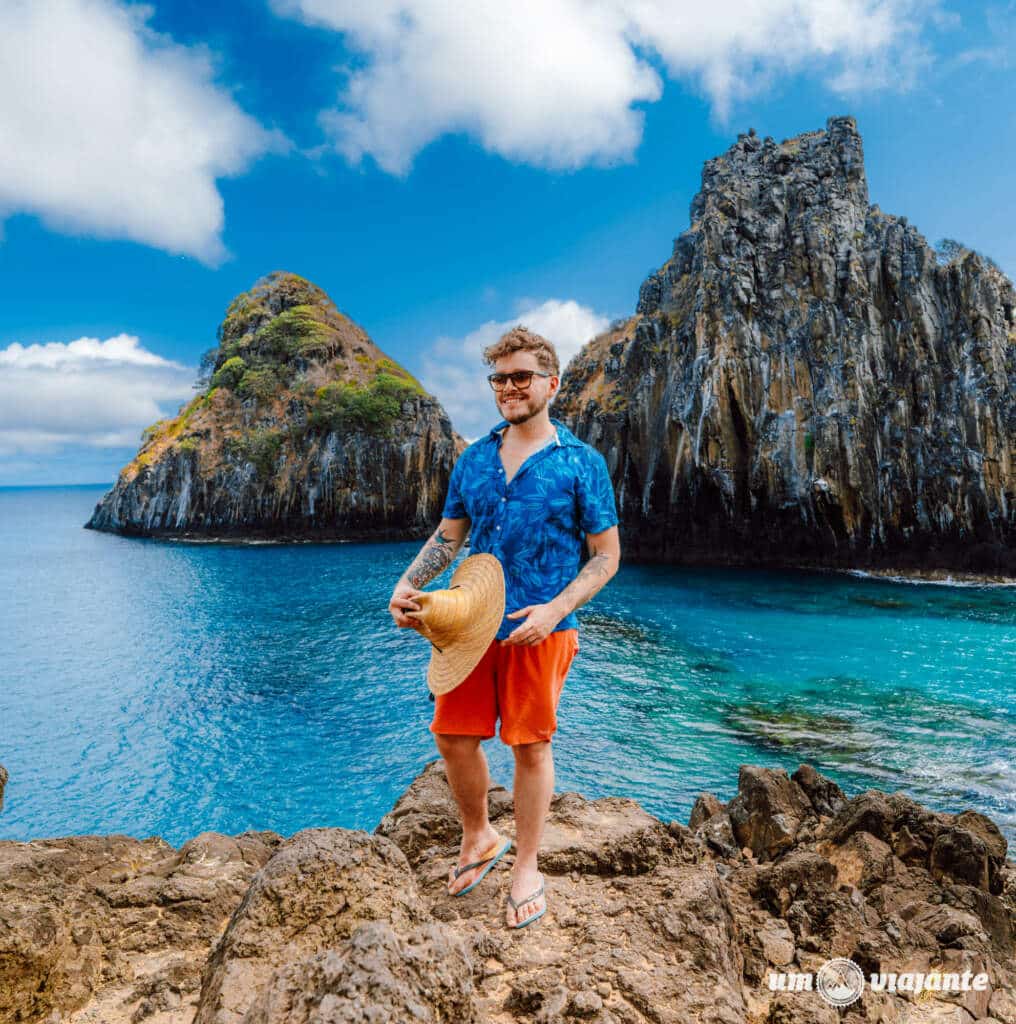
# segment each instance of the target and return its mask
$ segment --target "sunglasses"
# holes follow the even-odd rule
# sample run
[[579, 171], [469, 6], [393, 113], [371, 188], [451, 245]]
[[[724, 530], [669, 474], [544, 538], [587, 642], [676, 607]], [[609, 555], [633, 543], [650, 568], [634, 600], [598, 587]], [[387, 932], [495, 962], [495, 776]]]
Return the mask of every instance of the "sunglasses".
[[546, 378], [553, 374], [527, 370], [521, 370], [510, 373], [493, 373], [486, 377], [494, 391], [502, 391], [506, 387], [507, 381], [511, 380], [515, 388], [521, 391], [529, 388], [534, 375]]

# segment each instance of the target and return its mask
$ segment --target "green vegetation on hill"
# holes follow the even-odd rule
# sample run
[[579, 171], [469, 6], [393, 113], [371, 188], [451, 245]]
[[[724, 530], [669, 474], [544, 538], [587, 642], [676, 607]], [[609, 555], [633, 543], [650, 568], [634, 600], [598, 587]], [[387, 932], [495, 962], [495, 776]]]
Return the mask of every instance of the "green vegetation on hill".
[[199, 383], [225, 388], [242, 398], [266, 403], [286, 389], [294, 390], [307, 405], [308, 425], [313, 430], [351, 429], [386, 435], [405, 398], [426, 392], [414, 377], [387, 357], [374, 360], [362, 350], [355, 353], [354, 378], [315, 386], [305, 382], [312, 365], [327, 366], [331, 375], [345, 370], [351, 347], [357, 347], [363, 336], [319, 287], [293, 273], [273, 272], [231, 302], [218, 332], [218, 346], [203, 354]]
[[270, 366], [263, 366], [259, 368], [246, 370], [235, 387], [236, 392], [243, 397], [253, 397], [262, 401], [268, 401], [279, 392], [281, 383], [277, 370]]
[[278, 358], [284, 360], [296, 357], [310, 358], [327, 358], [332, 354], [334, 329], [328, 324], [326, 313], [310, 305], [301, 305], [282, 312], [262, 328], [258, 336], [259, 346]]
[[382, 357], [375, 365], [375, 372], [379, 374], [386, 373], [408, 382], [415, 391], [421, 394], [426, 394], [425, 390], [416, 378], [403, 368], [386, 357]]
[[326, 362], [343, 351], [343, 335], [353, 327], [321, 289], [295, 274], [274, 271], [232, 301], [218, 330], [218, 346], [203, 354], [198, 382], [227, 387], [243, 396], [267, 400], [281, 388], [291, 386], [298, 372], [311, 361]]
[[[231, 302], [217, 334], [218, 345], [203, 355], [197, 385], [204, 389], [172, 418], [156, 421], [142, 433], [142, 447], [132, 465], [141, 470], [158, 456], [168, 440], [185, 452], [198, 452], [200, 440], [185, 431], [194, 414], [209, 407], [218, 390], [265, 405], [288, 393], [306, 407], [306, 428], [285, 422], [279, 428], [260, 425], [240, 434], [227, 434], [222, 442], [225, 455], [254, 464], [259, 477], [266, 480], [275, 472], [283, 444], [298, 445], [308, 432], [355, 431], [388, 437], [406, 399], [427, 393], [414, 377], [388, 357], [373, 359], [364, 349], [365, 335], [337, 309], [322, 289], [295, 274], [274, 271]], [[346, 372], [352, 364], [351, 379], [336, 379], [322, 385], [320, 380]]]
[[144, 429], [141, 436], [142, 445], [140, 450], [127, 468], [133, 467], [140, 469], [150, 464], [156, 442], [167, 440], [178, 439], [177, 444], [182, 451], [196, 451], [196, 441], [184, 433], [194, 415], [208, 406], [217, 389], [213, 388], [208, 392], [197, 395], [182, 407], [176, 417], [159, 420]]
[[212, 376], [211, 383], [213, 387], [224, 387], [235, 389], [246, 372], [247, 366], [244, 360], [238, 356], [234, 356], [227, 359]]
[[392, 425], [399, 415], [403, 401], [423, 391], [414, 380], [397, 377], [389, 373], [379, 371], [373, 381], [367, 387], [340, 381], [320, 387], [315, 391], [308, 415], [308, 427], [321, 430], [358, 430], [377, 435], [388, 435]]

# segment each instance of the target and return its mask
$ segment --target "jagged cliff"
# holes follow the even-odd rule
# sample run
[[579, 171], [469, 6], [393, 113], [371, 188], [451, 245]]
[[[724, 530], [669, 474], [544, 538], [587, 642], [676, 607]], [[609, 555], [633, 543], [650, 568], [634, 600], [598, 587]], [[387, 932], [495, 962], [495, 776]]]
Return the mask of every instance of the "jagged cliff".
[[454, 432], [442, 407], [410, 374], [385, 356], [360, 327], [343, 315], [321, 289], [294, 274], [275, 272], [233, 301], [219, 330], [219, 345], [204, 357], [205, 387], [175, 416], [147, 429], [140, 452], [97, 506], [87, 528], [152, 536], [315, 538], [398, 538], [428, 533], [439, 519], [450, 470], [465, 441]]
[[778, 143], [750, 132], [703, 168], [701, 189], [690, 206], [691, 226], [675, 240], [672, 257], [642, 284], [636, 315], [591, 342], [567, 367], [554, 413], [607, 457], [618, 494], [627, 556], [667, 560], [913, 566], [1016, 572], [1016, 296], [1012, 284], [991, 261], [960, 247], [945, 260], [908, 221], [869, 205], [861, 139], [853, 117], [829, 118], [826, 128]]

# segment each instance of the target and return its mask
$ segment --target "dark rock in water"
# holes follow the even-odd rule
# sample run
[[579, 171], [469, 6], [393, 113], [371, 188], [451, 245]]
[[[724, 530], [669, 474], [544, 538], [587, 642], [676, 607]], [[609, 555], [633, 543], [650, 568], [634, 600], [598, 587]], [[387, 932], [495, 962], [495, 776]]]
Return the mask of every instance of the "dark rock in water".
[[937, 253], [912, 225], [869, 204], [861, 138], [853, 117], [833, 117], [825, 127], [778, 143], [748, 135], [704, 166], [701, 189], [691, 204], [691, 226], [676, 239], [672, 256], [641, 288], [636, 315], [590, 342], [568, 365], [554, 410], [575, 432], [605, 455], [618, 493], [626, 557], [672, 561], [950, 568], [1016, 573], [1016, 290], [993, 262], [959, 246]]
[[694, 663], [690, 666], [693, 671], [697, 672], [701, 672], [709, 674], [724, 674], [729, 671], [727, 668], [714, 662], [706, 661], [699, 661]]
[[773, 708], [746, 701], [730, 702], [724, 709], [725, 722], [758, 744], [776, 750], [805, 751], [832, 756], [861, 753], [870, 748], [870, 742], [858, 730], [857, 723], [846, 717], [794, 706]]
[[146, 429], [141, 449], [85, 525], [90, 528], [135, 535], [193, 538], [351, 539], [398, 538], [428, 534], [440, 516], [451, 468], [466, 442], [455, 433], [442, 407], [409, 373], [385, 356], [360, 327], [339, 311], [322, 290], [296, 275], [276, 272], [233, 301], [219, 330], [219, 346], [205, 354], [200, 393], [174, 417]]
[[909, 602], [895, 598], [887, 598], [883, 597], [879, 598], [862, 595], [852, 595], [847, 599], [851, 602], [862, 606], [895, 611], [910, 608], [911, 604]]
[[3, 810], [3, 800], [5, 787], [9, 779], [9, 774], [2, 764], [0, 765], [0, 810]]
[[[177, 851], [160, 840], [115, 836], [0, 842], [0, 1020], [78, 1024], [297, 1024], [382, 1021], [484, 1022], [590, 1020], [606, 1024], [802, 1024], [843, 1019], [887, 1022], [986, 1019], [1016, 1023], [1016, 870], [991, 820], [972, 811], [951, 815], [930, 812], [902, 795], [867, 791], [849, 798], [807, 764], [787, 774], [745, 765], [739, 776], [739, 794], [725, 806], [707, 793], [696, 802], [696, 831], [651, 816], [633, 800], [555, 793], [540, 854], [549, 907], [539, 922], [516, 934], [503, 924], [512, 854], [463, 898], [447, 895], [448, 870], [458, 856], [460, 831], [442, 760], [427, 764], [372, 835], [339, 828], [309, 828], [286, 840], [273, 833], [200, 836]], [[957, 993], [865, 991], [842, 1018], [813, 991], [772, 991], [770, 972], [818, 972], [831, 957], [850, 957], [865, 973], [942, 970], [988, 974], [987, 989]], [[495, 785], [489, 792], [490, 816], [501, 835], [516, 838], [510, 793]], [[746, 811], [759, 856], [733, 846], [733, 822]], [[843, 798], [835, 817], [816, 816], [813, 802], [831, 804]], [[898, 853], [904, 831], [910, 836], [906, 861]]]

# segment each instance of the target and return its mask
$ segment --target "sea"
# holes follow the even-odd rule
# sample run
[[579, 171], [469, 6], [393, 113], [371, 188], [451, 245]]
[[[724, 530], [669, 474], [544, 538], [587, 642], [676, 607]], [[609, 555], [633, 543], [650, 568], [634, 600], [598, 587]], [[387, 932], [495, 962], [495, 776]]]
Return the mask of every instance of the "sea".
[[[419, 549], [420, 543], [211, 544], [126, 538], [83, 529], [106, 486], [0, 488], [0, 759], [10, 776], [0, 820], [0, 839], [26, 840], [82, 834], [159, 835], [177, 847], [203, 831], [273, 830], [285, 836], [317, 825], [372, 830], [427, 763], [439, 756], [428, 728], [433, 708], [425, 682], [430, 646], [417, 632], [396, 628], [386, 608], [393, 585]], [[580, 611], [580, 648], [563, 691], [553, 743], [556, 791], [633, 798], [655, 816], [686, 823], [696, 796], [707, 791], [726, 801], [736, 794], [739, 765], [795, 768], [808, 762], [853, 795], [869, 788], [903, 792], [937, 811], [983, 811], [1016, 841], [1016, 588], [875, 580], [837, 573], [636, 565], [623, 562], [617, 577]], [[511, 790], [513, 756], [497, 737], [483, 743], [494, 780]]]

